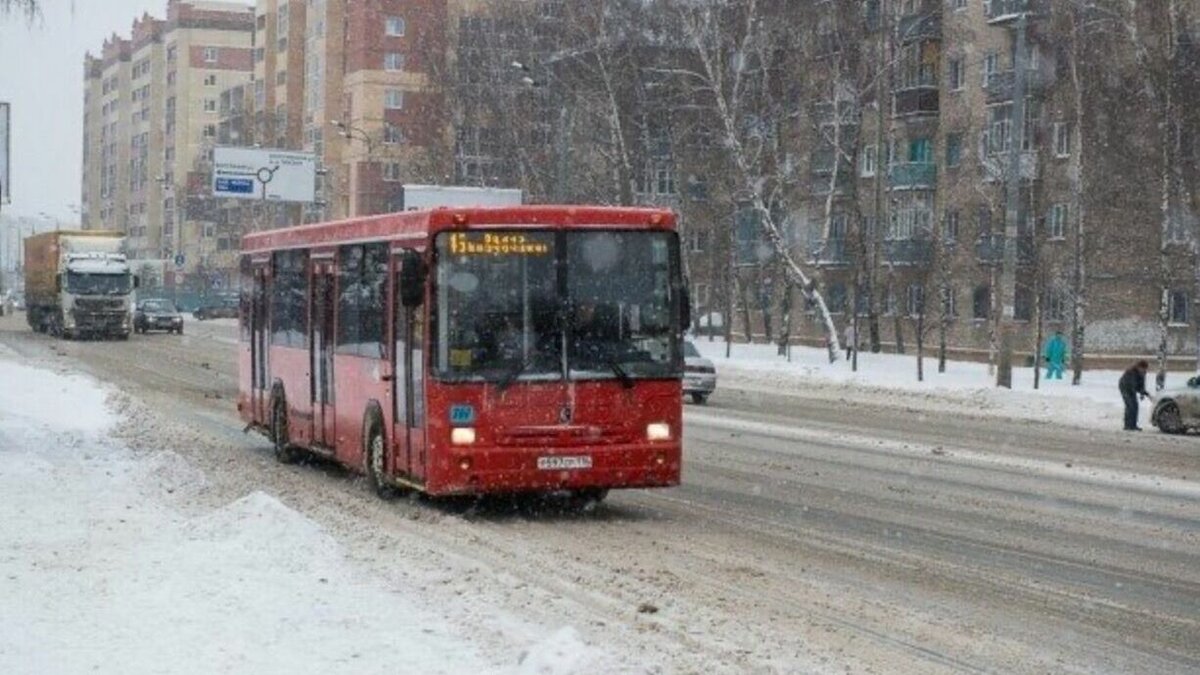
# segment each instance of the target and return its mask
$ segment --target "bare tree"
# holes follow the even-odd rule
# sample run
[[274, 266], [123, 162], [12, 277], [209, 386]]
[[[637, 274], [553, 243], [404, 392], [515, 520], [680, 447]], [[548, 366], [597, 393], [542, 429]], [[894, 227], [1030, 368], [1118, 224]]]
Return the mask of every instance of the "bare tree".
[[684, 51], [676, 62], [659, 68], [659, 73], [670, 78], [690, 108], [714, 116], [718, 151], [728, 163], [739, 198], [757, 214], [760, 228], [774, 254], [779, 257], [789, 282], [799, 289], [816, 308], [827, 337], [826, 342], [830, 361], [836, 361], [840, 353], [837, 331], [824, 298], [812, 277], [795, 258], [781, 226], [791, 209], [788, 185], [782, 174], [779, 156], [781, 131], [791, 112], [780, 96], [784, 84], [775, 78], [788, 70], [778, 61], [795, 53], [795, 34], [786, 18], [787, 4], [753, 0], [733, 4], [718, 0], [678, 1], [670, 3], [671, 17], [683, 37]]
[[[0, 0], [0, 16], [8, 16], [14, 14], [24, 15], [28, 20], [32, 20], [38, 17], [41, 11], [41, 0]], [[72, 12], [74, 9], [74, 0], [72, 0], [71, 4]]]

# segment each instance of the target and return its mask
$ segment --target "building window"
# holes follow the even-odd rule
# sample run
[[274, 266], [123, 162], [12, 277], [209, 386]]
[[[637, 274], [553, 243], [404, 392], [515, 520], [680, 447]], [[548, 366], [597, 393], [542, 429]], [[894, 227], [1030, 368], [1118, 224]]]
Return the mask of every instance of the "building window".
[[1033, 317], [1033, 294], [1028, 286], [1018, 285], [1015, 290], [1014, 305], [1014, 319], [1018, 321], [1030, 321]]
[[384, 54], [384, 70], [394, 72], [403, 71], [405, 66], [405, 54], [398, 52], [388, 52]]
[[205, 47], [203, 53], [203, 58], [206, 63], [214, 63], [218, 61], [219, 53], [219, 49], [216, 47]]
[[923, 315], [924, 311], [924, 287], [919, 284], [909, 284], [907, 291], [907, 314], [911, 317], [917, 317]]
[[985, 55], [983, 62], [982, 86], [987, 87], [990, 82], [993, 75], [999, 71], [999, 55], [995, 52], [990, 52]]
[[214, 138], [216, 135], [216, 125], [209, 124], [204, 126], [203, 133], [203, 138], [208, 139]]
[[990, 287], [985, 285], [974, 288], [973, 297], [973, 311], [972, 315], [975, 320], [986, 320], [990, 318], [991, 312], [991, 296]]
[[404, 91], [397, 89], [387, 89], [385, 92], [385, 99], [384, 103], [385, 109], [396, 110], [403, 109]]
[[946, 244], [953, 245], [959, 240], [960, 226], [960, 216], [958, 211], [949, 211], [946, 215], [943, 233], [943, 239]]
[[944, 318], [950, 319], [958, 317], [957, 302], [957, 295], [954, 288], [950, 287], [943, 287], [940, 292], [942, 303], [942, 313]]
[[877, 146], [873, 145], [868, 145], [863, 148], [862, 157], [860, 164], [860, 175], [863, 177], [872, 177], [876, 175], [877, 165]]
[[1057, 158], [1065, 158], [1070, 156], [1071, 150], [1071, 133], [1072, 129], [1069, 123], [1059, 122], [1054, 124], [1053, 132], [1055, 152]]
[[383, 180], [390, 182], [397, 182], [401, 180], [401, 164], [398, 162], [387, 162], [383, 164], [382, 171]]
[[404, 143], [404, 137], [403, 132], [399, 126], [385, 122], [383, 130], [383, 143], [389, 145], [396, 145]]
[[278, 86], [284, 85], [287, 80], [287, 70], [281, 70], [276, 73], [275, 84]]
[[1169, 301], [1169, 322], [1173, 325], [1187, 325], [1189, 320], [1188, 317], [1188, 297], [1185, 291], [1174, 290], [1170, 292]]
[[967, 5], [967, 0], [953, 0], [953, 10], [957, 11], [966, 9]]
[[949, 167], [956, 167], [960, 165], [962, 156], [962, 133], [951, 133], [946, 136], [946, 165]]
[[217, 76], [214, 74], [207, 74], [204, 78], [204, 86], [216, 86], [217, 82]]
[[828, 309], [831, 313], [840, 314], [845, 312], [847, 307], [847, 295], [846, 284], [839, 282], [835, 282], [829, 287], [828, 298]]
[[406, 22], [402, 17], [390, 16], [386, 20], [386, 35], [397, 37], [405, 35], [406, 27]]
[[1047, 292], [1045, 316], [1047, 320], [1053, 322], [1063, 322], [1067, 319], [1068, 305], [1068, 300], [1066, 296], [1063, 292], [1055, 290], [1051, 290]]
[[1052, 239], [1064, 239], [1067, 225], [1069, 209], [1067, 204], [1058, 203], [1053, 205], [1049, 222], [1048, 236]]
[[208, 113], [212, 113], [217, 111], [217, 101], [214, 99], [205, 99], [203, 102], [203, 108], [204, 112]]
[[964, 61], [960, 58], [949, 60], [948, 69], [948, 86], [951, 91], [958, 91], [962, 89], [964, 85], [965, 78]]

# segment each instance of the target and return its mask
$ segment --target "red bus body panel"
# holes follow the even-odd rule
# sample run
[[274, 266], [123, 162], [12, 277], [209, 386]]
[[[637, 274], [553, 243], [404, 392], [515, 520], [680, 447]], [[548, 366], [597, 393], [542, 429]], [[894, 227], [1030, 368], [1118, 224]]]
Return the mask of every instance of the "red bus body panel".
[[[381, 359], [337, 353], [333, 354], [333, 443], [317, 444], [319, 417], [313, 405], [311, 352], [293, 347], [268, 346], [268, 388], [277, 387], [285, 393], [290, 442], [327, 454], [354, 471], [364, 471], [364, 415], [375, 405], [382, 415], [389, 448], [386, 471], [399, 481], [435, 495], [529, 492], [593, 488], [671, 487], [680, 483], [682, 456], [682, 399], [679, 379], [638, 380], [628, 389], [615, 379], [571, 382], [516, 382], [501, 391], [492, 383], [441, 383], [428, 375], [429, 339], [422, 335], [423, 418], [410, 440], [395, 431], [394, 374], [390, 355]], [[528, 207], [446, 209], [400, 213], [249, 234], [243, 238], [243, 254], [259, 262], [276, 250], [305, 249], [326, 252], [344, 244], [390, 242], [393, 250], [417, 250], [428, 259], [433, 239], [440, 231], [500, 228], [563, 229], [615, 228], [675, 231], [675, 216], [667, 210], [635, 208], [532, 206]], [[269, 433], [271, 419], [252, 405], [252, 358], [244, 305], [238, 350], [239, 374], [238, 411], [246, 423]], [[451, 445], [451, 408], [465, 406], [474, 411], [475, 444], [461, 446]], [[590, 457], [590, 469], [539, 469], [539, 457]], [[670, 439], [648, 441], [647, 425], [668, 424]], [[430, 283], [426, 284], [423, 325], [429, 327]], [[411, 466], [406, 465], [404, 452], [411, 451]], [[389, 291], [388, 307], [396, 306]]]

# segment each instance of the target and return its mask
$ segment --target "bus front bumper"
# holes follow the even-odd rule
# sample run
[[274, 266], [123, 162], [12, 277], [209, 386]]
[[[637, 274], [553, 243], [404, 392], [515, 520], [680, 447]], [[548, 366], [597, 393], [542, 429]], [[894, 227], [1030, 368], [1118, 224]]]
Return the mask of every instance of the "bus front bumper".
[[443, 455], [446, 459], [437, 463], [425, 488], [432, 495], [462, 495], [500, 493], [551, 492], [568, 490], [672, 487], [680, 484], [682, 446], [674, 441], [650, 444], [542, 448], [484, 447], [448, 447]]

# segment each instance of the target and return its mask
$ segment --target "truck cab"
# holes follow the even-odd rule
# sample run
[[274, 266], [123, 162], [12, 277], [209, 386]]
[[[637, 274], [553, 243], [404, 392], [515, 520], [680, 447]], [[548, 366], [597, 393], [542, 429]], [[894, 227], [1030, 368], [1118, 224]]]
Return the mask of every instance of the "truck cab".
[[113, 231], [56, 231], [35, 235], [25, 240], [26, 263], [25, 267], [28, 323], [34, 330], [68, 338], [81, 337], [114, 337], [126, 340], [132, 331], [136, 278], [124, 252], [125, 240], [123, 234]]

